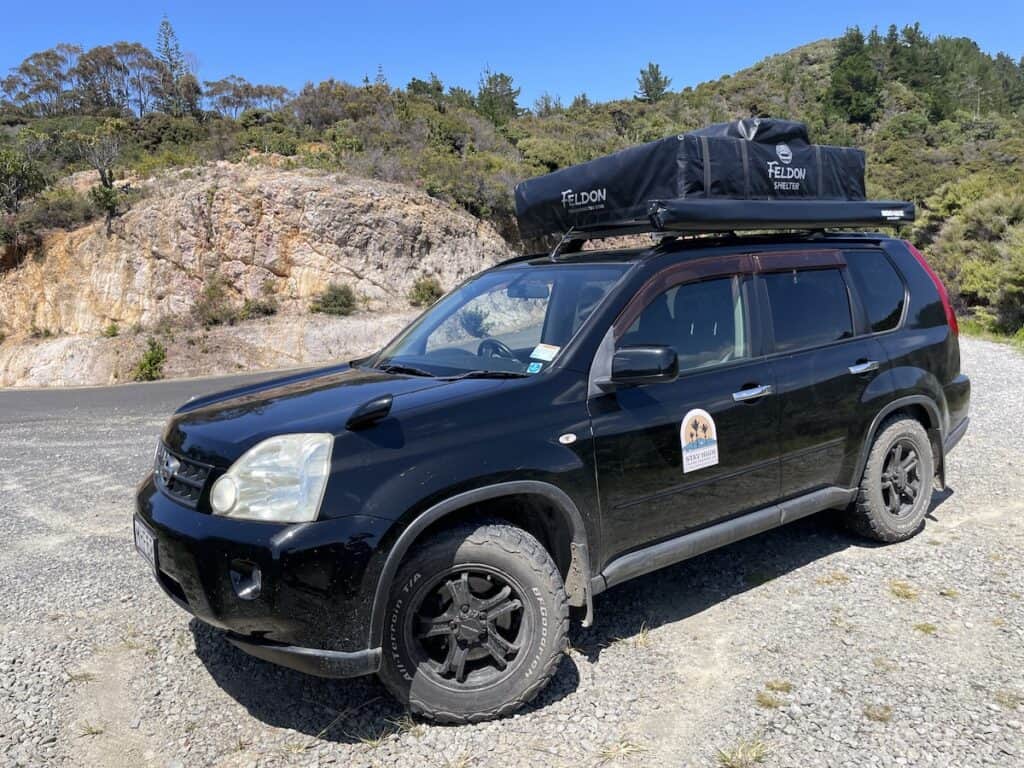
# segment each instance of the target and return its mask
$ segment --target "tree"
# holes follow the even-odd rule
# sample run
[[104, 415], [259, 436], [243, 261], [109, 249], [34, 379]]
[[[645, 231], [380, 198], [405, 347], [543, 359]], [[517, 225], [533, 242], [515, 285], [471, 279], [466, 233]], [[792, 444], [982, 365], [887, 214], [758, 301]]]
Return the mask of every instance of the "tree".
[[663, 74], [659, 65], [650, 61], [647, 66], [641, 70], [637, 79], [638, 87], [635, 96], [637, 100], [649, 103], [655, 103], [663, 99], [667, 94], [672, 79]]
[[189, 110], [182, 89], [184, 78], [189, 72], [175, 32], [168, 18], [164, 16], [159, 27], [156, 54], [159, 70], [160, 81], [158, 102], [161, 110], [174, 116], [182, 116]]
[[836, 55], [832, 65], [830, 83], [826, 99], [833, 109], [849, 122], [865, 124], [872, 123], [881, 106], [881, 77], [872, 64], [866, 49], [863, 35], [858, 27], [851, 27], [838, 42]]
[[513, 79], [509, 74], [492, 72], [488, 67], [481, 75], [476, 100], [476, 109], [498, 127], [503, 126], [519, 114], [519, 108], [517, 102], [521, 89], [513, 87]]
[[565, 110], [561, 101], [560, 97], [551, 95], [545, 91], [535, 100], [533, 111], [536, 116], [541, 117], [548, 117], [557, 114], [562, 114]]
[[45, 178], [37, 165], [28, 158], [24, 153], [11, 148], [0, 147], [0, 211], [13, 214], [18, 212], [22, 200], [42, 190], [46, 184]]
[[129, 107], [141, 118], [150, 111], [161, 84], [160, 69], [157, 59], [149, 49], [137, 42], [131, 43], [122, 41], [113, 44], [114, 53], [121, 64], [125, 79], [125, 90], [127, 94]]
[[51, 49], [31, 54], [3, 80], [3, 90], [9, 94], [12, 101], [32, 115], [42, 117], [71, 113], [75, 110], [75, 67], [82, 48], [62, 43]]

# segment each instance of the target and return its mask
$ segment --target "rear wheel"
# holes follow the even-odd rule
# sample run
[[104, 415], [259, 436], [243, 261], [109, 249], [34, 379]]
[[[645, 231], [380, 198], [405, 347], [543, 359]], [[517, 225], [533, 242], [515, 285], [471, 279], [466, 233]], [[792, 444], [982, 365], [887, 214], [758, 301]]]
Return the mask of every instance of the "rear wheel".
[[475, 722], [511, 713], [532, 699], [550, 681], [564, 650], [568, 626], [567, 601], [561, 577], [551, 557], [533, 535], [505, 523], [469, 524], [438, 534], [416, 549], [402, 566], [392, 588], [385, 627], [384, 657], [380, 677], [389, 690], [414, 713], [448, 723]]
[[854, 531], [869, 538], [884, 542], [902, 541], [914, 535], [920, 528], [929, 508], [934, 474], [934, 460], [929, 439], [924, 427], [916, 420], [906, 417], [897, 417], [882, 424], [873, 444], [861, 482], [856, 503], [848, 512], [848, 522]]

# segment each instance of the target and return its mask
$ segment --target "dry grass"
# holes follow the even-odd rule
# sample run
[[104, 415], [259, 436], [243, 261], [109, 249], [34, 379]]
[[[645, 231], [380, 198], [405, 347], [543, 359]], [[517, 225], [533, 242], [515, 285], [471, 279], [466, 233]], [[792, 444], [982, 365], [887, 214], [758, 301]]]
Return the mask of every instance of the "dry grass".
[[1009, 690], [997, 690], [993, 695], [996, 702], [1005, 709], [1010, 710], [1015, 710], [1024, 703], [1024, 696]]
[[83, 737], [91, 737], [100, 735], [105, 732], [105, 728], [100, 725], [88, 722], [82, 722], [79, 726], [79, 735]]
[[956, 599], [960, 594], [958, 590], [954, 588], [948, 587], [939, 590], [938, 594], [943, 597], [951, 599]]
[[934, 624], [925, 622], [915, 624], [913, 628], [920, 633], [927, 635], [935, 635], [939, 628]]
[[842, 571], [837, 570], [816, 579], [816, 584], [827, 586], [836, 586], [845, 584], [850, 581], [849, 575]]
[[886, 723], [891, 720], [893, 711], [891, 706], [885, 705], [872, 704], [864, 707], [863, 712], [864, 716], [875, 722]]
[[645, 648], [649, 647], [651, 643], [650, 630], [645, 621], [641, 625], [637, 633], [633, 639], [633, 646], [639, 648]]
[[77, 683], [81, 682], [85, 683], [89, 682], [93, 682], [97, 680], [97, 675], [92, 672], [83, 670], [75, 671], [69, 671], [67, 673], [71, 681]]
[[784, 701], [767, 691], [759, 691], [754, 698], [758, 706], [767, 709], [776, 709], [781, 707], [784, 705]]
[[649, 751], [647, 747], [637, 742], [627, 739], [622, 740], [604, 745], [600, 750], [598, 754], [602, 762], [605, 762], [623, 759]]
[[765, 686], [767, 690], [780, 693], [790, 693], [794, 687], [792, 683], [786, 680], [773, 679], [766, 682]]
[[401, 735], [408, 734], [416, 738], [419, 738], [426, 734], [427, 730], [425, 725], [417, 721], [407, 714], [395, 720], [388, 720], [394, 727], [394, 733]]
[[897, 669], [897, 665], [889, 659], [880, 656], [873, 659], [873, 664], [876, 669], [881, 672], [890, 672]]
[[743, 741], [728, 749], [719, 749], [716, 754], [716, 759], [720, 768], [752, 768], [756, 765], [763, 763], [770, 753], [768, 745], [759, 738], [747, 741]]
[[909, 601], [916, 600], [918, 596], [918, 592], [916, 588], [907, 582], [899, 580], [892, 580], [889, 584], [889, 590], [891, 594], [899, 599]]

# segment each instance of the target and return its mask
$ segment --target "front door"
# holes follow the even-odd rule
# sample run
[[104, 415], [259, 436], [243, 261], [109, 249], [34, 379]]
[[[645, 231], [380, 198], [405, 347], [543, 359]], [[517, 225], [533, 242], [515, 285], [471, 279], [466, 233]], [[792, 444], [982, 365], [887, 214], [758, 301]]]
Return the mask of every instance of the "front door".
[[590, 401], [605, 541], [609, 543], [604, 562], [621, 553], [772, 503], [779, 494], [778, 402], [774, 394], [775, 381], [772, 364], [756, 353], [749, 310], [752, 284], [749, 275], [719, 276], [677, 283], [655, 293], [636, 316], [619, 320], [628, 327], [616, 327], [617, 347], [652, 344], [673, 346], [679, 356], [680, 376], [675, 382], [628, 387], [593, 396]]

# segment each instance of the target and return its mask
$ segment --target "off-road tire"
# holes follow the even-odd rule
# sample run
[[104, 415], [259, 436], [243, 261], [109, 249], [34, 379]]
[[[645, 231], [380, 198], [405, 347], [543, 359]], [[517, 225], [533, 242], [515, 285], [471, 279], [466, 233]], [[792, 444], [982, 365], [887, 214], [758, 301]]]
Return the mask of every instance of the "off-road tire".
[[[438, 533], [415, 547], [400, 568], [392, 586], [384, 627], [382, 667], [378, 675], [390, 692], [414, 714], [439, 722], [456, 724], [478, 722], [508, 715], [527, 704], [548, 684], [565, 652], [568, 628], [568, 606], [563, 581], [552, 558], [535, 537], [521, 529], [500, 521], [466, 524]], [[521, 607], [523, 632], [520, 649], [509, 664], [508, 677], [480, 690], [459, 690], [455, 680], [441, 680], [436, 667], [423, 659], [423, 651], [409, 635], [408, 622], [419, 622], [419, 606], [428, 598], [439, 579], [456, 578], [446, 574], [460, 566], [487, 568], [504, 575], [521, 588]]]
[[[861, 480], [856, 501], [846, 512], [846, 524], [852, 531], [867, 538], [886, 543], [899, 542], [910, 538], [920, 530], [930, 506], [934, 476], [934, 459], [928, 434], [918, 420], [898, 415], [882, 423], [874, 440]], [[895, 515], [888, 509], [883, 489], [883, 476], [887, 474], [887, 467], [891, 467], [892, 453], [897, 445], [907, 448], [912, 447], [920, 463], [917, 472], [920, 488], [909, 510], [903, 514]]]

